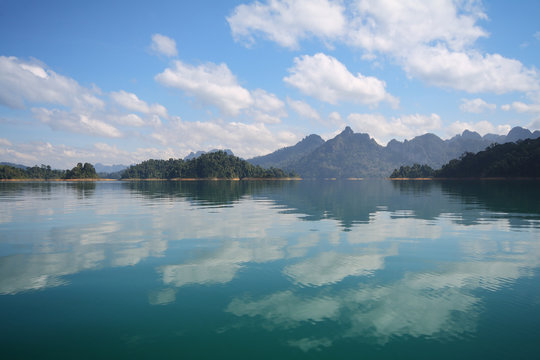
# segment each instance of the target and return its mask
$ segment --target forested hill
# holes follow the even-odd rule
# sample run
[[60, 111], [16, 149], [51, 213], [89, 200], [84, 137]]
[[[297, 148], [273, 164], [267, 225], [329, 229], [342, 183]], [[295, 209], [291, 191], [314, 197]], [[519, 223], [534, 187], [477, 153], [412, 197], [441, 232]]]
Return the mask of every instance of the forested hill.
[[540, 178], [540, 138], [517, 141], [517, 143], [511, 142], [503, 144], [495, 144], [491, 145], [486, 149], [475, 154], [470, 152], [463, 155], [458, 159], [454, 159], [444, 165], [438, 170], [434, 170], [430, 167], [426, 165], [401, 166], [392, 173], [391, 178], [424, 178], [428, 177], [437, 178], [495, 178], [499, 177], [508, 178], [526, 177], [529, 178]]
[[222, 179], [265, 178], [279, 178], [294, 177], [293, 173], [286, 173], [280, 169], [273, 168], [267, 169], [253, 165], [235, 156], [229, 155], [223, 151], [214, 152], [203, 154], [196, 158], [187, 161], [182, 159], [156, 160], [148, 160], [139, 164], [133, 165], [126, 169], [122, 175], [122, 179], [187, 179], [191, 178], [198, 179], [205, 179], [218, 178]]
[[485, 150], [475, 154], [471, 153], [466, 153], [459, 159], [452, 160], [435, 173], [435, 177], [444, 178], [477, 178], [500, 177], [529, 177], [540, 178], [540, 138], [518, 141], [517, 143], [511, 142], [498, 145], [492, 145]]

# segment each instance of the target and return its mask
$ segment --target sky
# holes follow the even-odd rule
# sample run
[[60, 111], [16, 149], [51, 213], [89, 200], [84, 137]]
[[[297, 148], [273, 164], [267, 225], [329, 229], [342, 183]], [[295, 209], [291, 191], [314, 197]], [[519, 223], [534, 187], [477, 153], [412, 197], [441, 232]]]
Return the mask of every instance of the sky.
[[290, 146], [313, 132], [329, 140], [349, 125], [356, 132], [367, 133], [383, 146], [391, 139], [404, 140], [429, 132], [446, 139], [467, 129], [481, 133], [506, 134], [514, 125], [534, 130], [540, 129], [540, 11], [539, 1], [413, 0], [378, 0], [142, 1], [55, 1], [0, 0], [0, 160], [28, 165], [45, 164], [64, 169], [81, 162], [128, 165], [150, 159], [183, 158], [194, 150], [231, 149], [237, 157], [250, 158]]

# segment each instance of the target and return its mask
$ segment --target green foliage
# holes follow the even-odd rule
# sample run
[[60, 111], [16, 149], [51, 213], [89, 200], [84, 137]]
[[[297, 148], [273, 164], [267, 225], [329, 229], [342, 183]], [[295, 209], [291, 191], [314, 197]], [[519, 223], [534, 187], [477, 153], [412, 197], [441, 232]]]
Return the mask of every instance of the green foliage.
[[294, 175], [275, 168], [265, 169], [259, 166], [255, 166], [233, 155], [229, 155], [223, 151], [216, 151], [218, 152], [207, 153], [190, 160], [175, 159], [163, 160], [148, 160], [136, 165], [131, 166], [125, 170], [122, 176], [123, 179], [150, 179], [154, 178], [159, 179], [190, 178], [203, 179], [220, 178], [224, 179], [245, 178], [280, 178], [289, 177]]
[[415, 164], [412, 166], [402, 166], [398, 169], [395, 169], [390, 176], [390, 178], [426, 178], [433, 177], [436, 171], [428, 165]]
[[17, 168], [12, 166], [0, 165], [0, 179], [59, 179], [64, 177], [66, 171], [60, 170], [54, 170], [49, 166], [43, 165], [39, 166], [29, 167], [25, 169]]
[[99, 178], [93, 165], [89, 163], [83, 163], [85, 164], [79, 163], [73, 169], [67, 170], [63, 178], [66, 179], [95, 179]]
[[6, 165], [0, 165], [0, 179], [22, 179], [26, 177], [25, 174], [25, 170], [10, 166]]
[[489, 146], [486, 150], [474, 154], [469, 152], [462, 155], [459, 160], [455, 159], [449, 162], [436, 172], [436, 177], [450, 178], [485, 177], [540, 177], [540, 137], [534, 140], [530, 139], [521, 141]]

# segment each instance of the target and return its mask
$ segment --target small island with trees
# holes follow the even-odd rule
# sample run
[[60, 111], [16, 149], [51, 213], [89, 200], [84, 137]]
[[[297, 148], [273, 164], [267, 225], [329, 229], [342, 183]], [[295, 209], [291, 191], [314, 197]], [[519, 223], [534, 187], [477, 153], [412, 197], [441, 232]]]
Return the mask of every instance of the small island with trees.
[[259, 166], [254, 165], [233, 155], [230, 155], [223, 151], [210, 152], [193, 159], [187, 160], [178, 159], [160, 160], [148, 160], [136, 165], [132, 165], [123, 172], [121, 179], [167, 179], [171, 180], [204, 179], [284, 179], [298, 178], [295, 173], [288, 173], [280, 169], [274, 168], [265, 169]]
[[398, 169], [395, 169], [390, 176], [391, 179], [422, 179], [426, 178], [441, 179], [513, 178], [540, 178], [540, 138], [535, 139], [529, 139], [501, 144], [493, 144], [487, 147], [486, 149], [475, 154], [470, 152], [464, 153], [459, 159], [455, 159], [442, 166], [441, 169], [435, 170], [426, 165], [415, 164], [411, 166], [402, 166]]

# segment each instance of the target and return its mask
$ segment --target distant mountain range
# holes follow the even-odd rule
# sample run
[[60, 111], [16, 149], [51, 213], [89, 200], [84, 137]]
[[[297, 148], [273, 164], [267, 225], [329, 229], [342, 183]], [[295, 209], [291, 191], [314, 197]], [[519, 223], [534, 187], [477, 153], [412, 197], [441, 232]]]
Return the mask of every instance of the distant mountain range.
[[96, 172], [101, 173], [112, 173], [119, 172], [124, 170], [129, 166], [123, 165], [104, 165], [100, 163], [97, 163], [94, 165]]
[[229, 149], [212, 149], [207, 152], [205, 151], [190, 152], [183, 160], [188, 161], [186, 160], [191, 160], [199, 157], [204, 154], [209, 153], [214, 153], [220, 151], [222, 151], [229, 155], [234, 156], [233, 152]]
[[270, 154], [247, 160], [253, 164], [268, 168], [272, 166], [297, 173], [303, 178], [373, 178], [388, 177], [394, 169], [403, 165], [426, 164], [434, 168], [439, 168], [444, 164], [453, 159], [458, 158], [465, 152], [479, 152], [494, 143], [514, 142], [519, 140], [540, 138], [540, 130], [535, 132], [519, 127], [514, 128], [506, 135], [487, 134], [483, 136], [468, 130], [447, 140], [443, 140], [436, 135], [428, 133], [402, 142], [393, 139], [385, 146], [381, 146], [367, 134], [361, 133], [354, 133], [348, 125], [341, 133], [332, 139], [325, 141], [318, 135], [310, 135], [295, 145], [280, 149]]

